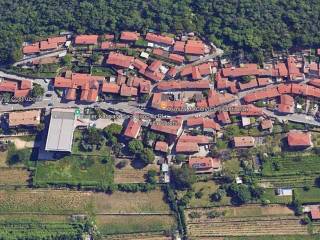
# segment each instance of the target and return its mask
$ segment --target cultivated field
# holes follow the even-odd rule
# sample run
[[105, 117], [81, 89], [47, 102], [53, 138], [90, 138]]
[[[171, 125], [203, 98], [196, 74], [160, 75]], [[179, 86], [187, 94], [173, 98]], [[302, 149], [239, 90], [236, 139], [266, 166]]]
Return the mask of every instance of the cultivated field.
[[126, 161], [128, 161], [127, 165], [123, 168], [119, 169], [117, 168], [115, 169], [114, 178], [114, 182], [117, 183], [144, 183], [145, 181], [145, 176], [149, 170], [153, 169], [159, 171], [159, 167], [155, 164], [149, 165], [141, 169], [137, 169], [132, 167], [129, 162], [129, 160]]
[[2, 167], [4, 168], [0, 168], [0, 187], [16, 186], [19, 185], [19, 186], [23, 185], [27, 185], [30, 173], [25, 169], [21, 168], [10, 168]]
[[[250, 205], [249, 206], [200, 209], [189, 209], [186, 211], [187, 229], [189, 236], [193, 239], [197, 239], [201, 237], [213, 237], [236, 236], [287, 235], [308, 235], [308, 226], [300, 224], [300, 218], [296, 217], [291, 210], [284, 206], [277, 205], [273, 205], [265, 207], [262, 207], [258, 205]], [[219, 212], [225, 215], [222, 217], [210, 218], [206, 215], [211, 211]], [[197, 211], [201, 216], [198, 218], [191, 218], [189, 213]]]
[[288, 176], [277, 176], [267, 177], [257, 178], [258, 182], [259, 185], [263, 187], [269, 188], [288, 187], [295, 187], [314, 186], [315, 184], [315, 179], [319, 176], [316, 174], [310, 174], [308, 175], [302, 175], [296, 176], [298, 175]]
[[102, 235], [108, 235], [128, 233], [151, 232], [159, 232], [172, 229], [175, 225], [175, 220], [173, 216], [165, 215], [120, 215], [118, 216], [114, 215], [112, 216], [108, 215], [100, 216], [96, 216], [96, 220], [98, 228]]
[[131, 239], [140, 240], [169, 240], [173, 239], [171, 237], [167, 237], [162, 233], [137, 233], [133, 234], [127, 234], [111, 235], [107, 235], [103, 236], [102, 240], [133, 240]]

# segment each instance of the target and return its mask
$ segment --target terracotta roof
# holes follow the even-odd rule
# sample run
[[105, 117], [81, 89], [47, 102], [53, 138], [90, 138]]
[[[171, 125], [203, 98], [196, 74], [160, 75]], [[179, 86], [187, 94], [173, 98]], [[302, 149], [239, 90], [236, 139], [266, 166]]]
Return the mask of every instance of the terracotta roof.
[[198, 80], [202, 78], [202, 77], [199, 71], [198, 67], [192, 67], [192, 79], [194, 80]]
[[58, 45], [60, 44], [64, 44], [67, 40], [66, 36], [58, 36], [54, 37], [50, 37], [46, 40], [50, 43], [57, 43]]
[[267, 86], [268, 85], [272, 83], [272, 79], [267, 77], [258, 77], [257, 79], [259, 87]]
[[120, 94], [122, 96], [129, 96], [127, 97], [133, 96], [137, 96], [137, 88], [133, 87], [129, 87], [125, 84], [123, 84], [121, 85]]
[[312, 80], [308, 81], [308, 84], [312, 85], [316, 87], [320, 87], [320, 79], [310, 79]]
[[242, 66], [244, 67], [233, 68], [235, 67], [224, 68], [222, 69], [222, 73], [224, 77], [237, 77], [253, 75], [258, 75], [259, 73], [258, 67], [257, 64], [246, 64]]
[[229, 115], [229, 113], [224, 111], [222, 111], [217, 114], [217, 119], [221, 122], [225, 124], [230, 124], [231, 122]]
[[320, 218], [320, 210], [318, 206], [316, 207], [312, 207], [311, 210], [310, 215], [311, 213], [311, 219], [314, 220], [319, 220]]
[[161, 44], [169, 45], [173, 45], [174, 43], [174, 39], [170, 37], [161, 35], [159, 35], [152, 33], [147, 33], [146, 38], [147, 41], [153, 42]]
[[182, 128], [182, 123], [183, 123], [182, 119], [178, 118], [172, 118], [168, 120], [164, 120], [153, 122], [151, 126], [151, 130], [152, 130], [169, 134], [177, 136], [180, 132]]
[[129, 41], [135, 41], [139, 39], [140, 35], [140, 33], [134, 32], [122, 31], [124, 32], [121, 32], [120, 40]]
[[208, 105], [211, 107], [213, 107], [228, 103], [234, 100], [235, 99], [234, 95], [226, 93], [222, 94], [221, 93], [217, 93], [215, 90], [211, 89], [210, 91], [209, 89], [208, 100]]
[[159, 60], [155, 60], [148, 66], [148, 70], [151, 70], [149, 71], [155, 72], [159, 70], [162, 65], [162, 62]]
[[284, 77], [288, 76], [288, 70], [285, 64], [286, 63], [277, 63], [275, 67], [276, 72], [276, 76], [280, 77]]
[[243, 116], [262, 116], [263, 114], [263, 113], [262, 109], [255, 106], [251, 104], [247, 105], [244, 105], [242, 106], [245, 111], [240, 111], [240, 115]]
[[215, 169], [221, 169], [221, 162], [220, 160], [216, 158], [206, 157], [190, 157], [189, 160], [189, 164], [188, 162], [189, 167], [194, 169], [198, 172], [211, 172]]
[[72, 86], [72, 80], [70, 79], [68, 79], [64, 77], [55, 77], [54, 82], [54, 87], [69, 88], [73, 87]]
[[180, 142], [194, 142], [198, 144], [208, 144], [212, 142], [213, 140], [213, 139], [207, 136], [201, 135], [191, 136], [193, 135], [181, 135], [179, 139]]
[[120, 87], [120, 86], [114, 83], [103, 83], [102, 88], [102, 92], [109, 93], [119, 93]]
[[311, 135], [309, 132], [291, 131], [287, 134], [288, 144], [291, 147], [300, 147], [298, 146], [304, 147], [311, 146], [312, 144], [311, 139]]
[[40, 50], [42, 51], [56, 49], [58, 47], [57, 43], [54, 42], [42, 41], [40, 43]]
[[107, 40], [112, 40], [116, 37], [115, 36], [114, 34], [105, 34], [103, 35], [106, 41]]
[[65, 98], [66, 98], [66, 99], [71, 101], [76, 100], [76, 89], [72, 88], [68, 88], [67, 91]]
[[203, 108], [207, 108], [208, 107], [208, 103], [206, 98], [202, 98], [204, 99], [197, 100], [196, 103], [197, 108], [201, 108], [199, 109]]
[[130, 119], [124, 131], [124, 136], [132, 138], [137, 138], [139, 134], [141, 128], [141, 124], [140, 121], [136, 121], [132, 119]]
[[192, 65], [185, 65], [187, 66], [183, 67], [180, 73], [181, 76], [186, 76], [192, 74], [192, 67], [193, 69]]
[[176, 41], [174, 44], [173, 51], [176, 52], [183, 53], [184, 51], [185, 46], [185, 42], [181, 41]]
[[169, 59], [175, 62], [179, 63], [183, 63], [184, 59], [184, 56], [180, 56], [182, 55], [172, 53], [172, 54], [169, 55]]
[[41, 111], [39, 110], [30, 110], [26, 111], [21, 111], [9, 112], [9, 125], [10, 127], [14, 126], [25, 125], [36, 125], [40, 124], [40, 117]]
[[186, 153], [197, 152], [199, 151], [199, 147], [197, 143], [193, 142], [184, 142], [178, 141], [176, 145], [176, 149], [175, 147], [177, 153]]
[[168, 150], [169, 148], [167, 143], [162, 141], [157, 141], [155, 145], [155, 150], [158, 151], [164, 152], [168, 152]]
[[146, 77], [156, 82], [158, 82], [162, 80], [165, 76], [163, 73], [157, 71], [155, 72], [149, 71], [148, 69], [142, 74]]
[[23, 53], [26, 54], [32, 54], [39, 53], [40, 51], [40, 49], [39, 42], [36, 42], [36, 43], [29, 45], [23, 47]]
[[171, 67], [167, 73], [167, 75], [172, 76], [170, 77], [175, 77], [177, 73], [177, 69], [175, 67]]
[[254, 146], [255, 142], [254, 138], [249, 136], [242, 136], [240, 137], [234, 137], [234, 141], [235, 147], [250, 147]]
[[209, 80], [191, 81], [184, 81], [176, 80], [172, 80], [170, 81], [163, 81], [158, 83], [157, 85], [157, 89], [161, 91], [173, 90], [188, 89], [210, 89]]
[[115, 44], [113, 42], [107, 41], [105, 41], [101, 43], [100, 48], [103, 49], [111, 49], [115, 47]]
[[270, 119], [265, 119], [261, 121], [261, 127], [263, 130], [272, 128], [273, 126], [272, 120]]
[[127, 56], [120, 53], [112, 52], [109, 55], [107, 60], [107, 64], [114, 65], [120, 67], [127, 68], [133, 63], [134, 59], [135, 58], [131, 56]]
[[202, 76], [212, 74], [212, 65], [214, 64], [210, 63], [205, 63], [201, 64], [197, 66], [199, 70], [199, 71]]
[[253, 79], [251, 80], [247, 83], [243, 83], [239, 82], [239, 86], [240, 90], [245, 90], [257, 87], [258, 85], [258, 83], [256, 79]]
[[189, 117], [187, 120], [186, 124], [188, 124], [186, 125], [190, 127], [193, 126], [199, 126], [203, 124], [204, 118], [200, 117]]
[[15, 92], [18, 87], [18, 86], [17, 82], [9, 81], [1, 81], [0, 84], [0, 92]]
[[186, 54], [197, 55], [203, 55], [205, 52], [205, 47], [202, 41], [188, 40], [185, 46], [185, 52]]
[[14, 96], [18, 98], [21, 97], [27, 97], [29, 95], [30, 91], [30, 89], [26, 89], [22, 90], [17, 89], [14, 93]]
[[27, 89], [31, 89], [32, 87], [32, 82], [28, 80], [22, 80], [20, 84], [20, 89], [24, 90]]
[[206, 129], [210, 129], [217, 130], [217, 131], [221, 130], [221, 129], [220, 125], [213, 120], [214, 119], [209, 119], [205, 118], [203, 122], [203, 128]]
[[139, 71], [143, 71], [143, 73], [148, 66], [146, 63], [141, 60], [137, 58], [135, 58], [133, 64], [133, 66], [139, 70]]
[[75, 37], [75, 44], [80, 45], [96, 45], [98, 42], [98, 35], [79, 35]]
[[154, 48], [152, 52], [154, 55], [160, 56], [160, 57], [165, 55], [165, 51], [163, 49], [159, 48]]

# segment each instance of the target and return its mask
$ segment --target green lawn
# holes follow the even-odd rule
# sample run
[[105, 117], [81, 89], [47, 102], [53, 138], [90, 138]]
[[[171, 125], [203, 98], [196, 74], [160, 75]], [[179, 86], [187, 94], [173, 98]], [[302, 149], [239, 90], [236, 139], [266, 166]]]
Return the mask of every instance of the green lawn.
[[49, 184], [67, 184], [76, 185], [80, 184], [86, 186], [108, 185], [113, 182], [114, 164], [113, 160], [109, 157], [71, 155], [59, 160], [55, 161], [38, 162], [36, 170], [36, 174], [34, 178], [34, 182], [36, 185]]
[[35, 159], [35, 149], [28, 148], [24, 149], [16, 149], [15, 145], [12, 143], [10, 143], [8, 147], [8, 153], [7, 151], [6, 161], [8, 165], [13, 166], [21, 166], [34, 167], [36, 162]]
[[268, 200], [273, 204], [287, 204], [291, 203], [292, 199], [292, 197], [290, 196], [277, 196], [275, 193], [275, 189], [265, 189], [265, 191], [262, 197], [263, 199]]
[[240, 161], [236, 158], [232, 158], [234, 159], [224, 161], [223, 164], [223, 169], [229, 172], [234, 174], [238, 174], [240, 171]]
[[91, 74], [97, 76], [111, 76], [115, 74], [115, 73], [111, 68], [101, 67], [94, 66], [91, 70]]
[[320, 173], [320, 157], [316, 155], [309, 155], [303, 156], [297, 154], [296, 156], [292, 155], [287, 155], [283, 157], [279, 156], [280, 157], [273, 157], [267, 160], [263, 165], [262, 174], [266, 176], [292, 175], [308, 174], [313, 173]]
[[302, 188], [296, 188], [294, 189], [294, 193], [297, 199], [298, 199], [303, 203], [318, 203], [320, 200], [320, 188], [316, 187], [311, 187], [310, 190], [306, 191]]

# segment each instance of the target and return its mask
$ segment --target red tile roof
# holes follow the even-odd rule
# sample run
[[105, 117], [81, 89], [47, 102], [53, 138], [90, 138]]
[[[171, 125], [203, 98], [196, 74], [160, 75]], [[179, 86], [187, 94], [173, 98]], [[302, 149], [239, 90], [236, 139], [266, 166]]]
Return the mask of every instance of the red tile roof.
[[205, 47], [202, 41], [188, 40], [185, 46], [185, 52], [186, 54], [195, 55], [203, 55], [205, 52]]
[[140, 121], [135, 121], [137, 120], [130, 119], [124, 131], [124, 136], [132, 138], [137, 138], [141, 129], [141, 125]]
[[160, 56], [160, 57], [165, 55], [165, 51], [163, 49], [159, 48], [154, 48], [152, 52], [154, 55]]
[[124, 32], [121, 32], [120, 40], [129, 41], [135, 41], [139, 39], [140, 35], [140, 33], [134, 32], [122, 31]]
[[161, 91], [175, 90], [186, 89], [210, 89], [209, 80], [191, 81], [184, 81], [176, 80], [172, 80], [170, 81], [163, 81], [158, 83], [157, 85], [157, 89]]
[[25, 97], [29, 95], [30, 91], [30, 89], [26, 89], [22, 90], [17, 89], [14, 93], [14, 96], [18, 98], [19, 97]]
[[206, 129], [212, 129], [217, 131], [221, 130], [221, 129], [220, 125], [213, 120], [214, 119], [209, 119], [205, 118], [203, 122], [203, 128]]
[[245, 90], [253, 88], [256, 88], [258, 85], [258, 83], [256, 79], [253, 79], [251, 80], [247, 83], [243, 83], [239, 82], [239, 86], [240, 90]]
[[174, 39], [170, 37], [161, 35], [159, 35], [152, 33], [147, 33], [146, 38], [147, 41], [154, 42], [159, 44], [172, 45], [174, 44]]
[[178, 54], [173, 54], [173, 53], [169, 55], [169, 59], [175, 62], [179, 63], [183, 63], [184, 60], [184, 56], [182, 56]]
[[76, 100], [76, 89], [72, 88], [68, 88], [67, 91], [65, 99], [66, 97], [66, 99], [71, 101]]
[[40, 52], [40, 48], [39, 44], [40, 46], [39, 42], [36, 42], [36, 43], [29, 45], [23, 47], [23, 53], [26, 54], [33, 54], [38, 53]]
[[308, 84], [312, 85], [316, 87], [320, 87], [320, 79], [310, 79], [312, 80], [308, 81]]
[[[314, 220], [319, 220], [320, 218], [320, 211], [319, 206], [315, 207], [312, 207], [311, 210], [310, 215], [311, 213], [311, 219]], [[318, 55], [320, 55], [319, 53]], [[320, 51], [319, 52], [320, 54]]]
[[172, 118], [168, 120], [164, 120], [153, 122], [151, 126], [151, 130], [152, 130], [177, 136], [180, 132], [182, 129], [182, 125], [183, 121], [179, 118]]
[[247, 136], [243, 136], [241, 137], [234, 137], [234, 141], [235, 147], [250, 147], [254, 146], [255, 141], [253, 137]]
[[178, 141], [176, 145], [176, 149], [175, 147], [177, 153], [186, 153], [197, 152], [199, 151], [199, 147], [197, 143], [191, 142], [184, 142]]
[[261, 77], [257, 78], [257, 79], [259, 87], [267, 86], [268, 85], [272, 83], [272, 79], [267, 77]]
[[292, 130], [287, 134], [288, 144], [291, 147], [298, 147], [300, 146], [305, 147], [310, 146], [312, 145], [311, 138], [311, 134], [307, 132], [303, 132]]
[[199, 70], [199, 71], [202, 76], [212, 74], [212, 67], [213, 63], [204, 63], [202, 64], [201, 64], [197, 66]]
[[198, 172], [204, 173], [207, 172], [214, 172], [212, 171], [221, 169], [221, 162], [220, 160], [216, 158], [206, 157], [190, 157], [189, 160], [189, 164], [188, 162], [189, 167], [195, 169], [197, 173]]
[[210, 91], [209, 89], [208, 99], [208, 103], [209, 107], [213, 107], [218, 106], [223, 104], [228, 103], [234, 100], [235, 99], [234, 95], [226, 93], [222, 94], [221, 93], [217, 93], [215, 90], [211, 89]]
[[162, 62], [159, 60], [155, 60], [148, 66], [148, 70], [149, 70], [153, 72], [159, 71], [160, 67], [162, 66]]
[[134, 61], [134, 57], [130, 56], [127, 56], [120, 53], [112, 52], [108, 55], [107, 64], [114, 65], [119, 67], [128, 68]]
[[262, 109], [255, 106], [251, 104], [247, 105], [244, 105], [242, 106], [244, 110], [242, 111], [240, 111], [240, 115], [243, 116], [262, 116], [263, 114], [263, 113]]
[[113, 34], [105, 34], [103, 35], [105, 40], [113, 40], [115, 37], [115, 35]]
[[186, 42], [180, 41], [176, 41], [174, 44], [173, 51], [175, 52], [184, 53], [185, 43]]
[[192, 67], [192, 79], [194, 80], [198, 80], [202, 78], [202, 77], [199, 71], [198, 67]]
[[96, 45], [98, 42], [98, 35], [79, 35], [75, 37], [75, 44], [80, 45]]
[[125, 96], [129, 97], [133, 96], [137, 96], [137, 88], [133, 87], [129, 87], [125, 84], [122, 84], [121, 86], [120, 93], [121, 96]]
[[50, 37], [46, 40], [50, 43], [57, 43], [58, 45], [60, 44], [64, 44], [67, 40], [66, 36], [58, 36], [54, 37]]
[[1, 81], [0, 84], [0, 92], [15, 92], [18, 86], [17, 82], [7, 81]]
[[148, 66], [146, 63], [141, 60], [137, 58], [135, 58], [133, 64], [133, 66], [139, 70], [139, 72], [144, 72], [145, 70]]
[[203, 124], [204, 118], [200, 117], [189, 117], [187, 120], [186, 125], [190, 127], [195, 126], [199, 126]]
[[181, 137], [180, 135], [179, 142], [189, 142], [187, 143], [193, 142], [199, 144], [208, 144], [212, 142], [213, 140], [213, 139], [207, 136], [201, 135], [191, 136], [193, 135], [182, 135]]
[[217, 119], [221, 122], [225, 124], [230, 124], [231, 122], [229, 115], [229, 113], [227, 112], [222, 111], [217, 114]]
[[225, 68], [222, 69], [222, 75], [225, 77], [237, 77], [253, 75], [258, 75], [259, 73], [258, 67], [257, 64], [246, 64], [242, 67], [236, 68], [233, 67]]
[[43, 51], [55, 49], [58, 47], [57, 43], [54, 42], [42, 41], [40, 43], [40, 50]]
[[171, 77], [175, 77], [177, 73], [177, 69], [175, 67], [171, 67], [167, 73], [167, 75], [169, 75]]
[[32, 87], [32, 82], [28, 80], [22, 80], [20, 84], [20, 89], [24, 90], [27, 89], [31, 89]]
[[168, 152], [168, 150], [169, 148], [167, 143], [162, 141], [157, 141], [155, 145], [155, 150], [158, 151], [164, 152]]
[[119, 93], [120, 89], [120, 86], [114, 83], [103, 83], [102, 88], [102, 92], [107, 93]]
[[263, 130], [272, 128], [273, 126], [272, 120], [270, 119], [265, 119], [261, 121], [261, 127]]

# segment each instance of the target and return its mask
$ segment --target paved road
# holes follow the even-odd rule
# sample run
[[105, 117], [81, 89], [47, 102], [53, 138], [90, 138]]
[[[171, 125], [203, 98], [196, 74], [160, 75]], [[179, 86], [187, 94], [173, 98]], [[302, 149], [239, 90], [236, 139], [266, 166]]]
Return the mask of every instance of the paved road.
[[17, 62], [12, 65], [15, 66], [16, 66], [24, 64], [31, 62], [35, 60], [39, 60], [43, 58], [51, 57], [55, 57], [61, 54], [66, 54], [67, 52], [67, 50], [65, 49], [61, 50], [56, 50], [51, 52], [45, 53], [39, 56], [35, 56], [26, 58]]

